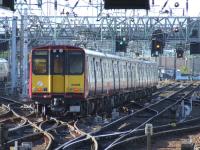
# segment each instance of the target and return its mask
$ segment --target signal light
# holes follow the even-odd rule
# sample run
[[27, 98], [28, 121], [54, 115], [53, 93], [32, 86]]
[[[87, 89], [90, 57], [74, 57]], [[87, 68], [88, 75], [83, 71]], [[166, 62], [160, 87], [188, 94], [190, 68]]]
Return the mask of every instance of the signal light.
[[161, 47], [158, 43], [156, 46], [156, 49], [159, 49]]
[[179, 3], [177, 1], [174, 5], [175, 7], [179, 7]]
[[175, 32], [179, 32], [179, 28], [177, 27], [176, 27], [172, 30]]
[[126, 52], [127, 45], [127, 41], [126, 37], [122, 36], [116, 36], [116, 52]]
[[181, 52], [177, 52], [177, 58], [183, 58], [183, 51]]
[[176, 51], [177, 55], [177, 58], [183, 58], [183, 56], [184, 52], [182, 48], [178, 48]]
[[158, 55], [163, 53], [163, 44], [162, 46], [163, 42], [162, 41], [154, 40], [152, 40], [152, 45], [151, 52], [152, 58], [154, 56], [158, 56]]
[[151, 55], [154, 56], [158, 56], [159, 54], [163, 54], [163, 49], [165, 46], [165, 40], [166, 34], [160, 29], [156, 29], [158, 30], [153, 31], [152, 36], [151, 51]]

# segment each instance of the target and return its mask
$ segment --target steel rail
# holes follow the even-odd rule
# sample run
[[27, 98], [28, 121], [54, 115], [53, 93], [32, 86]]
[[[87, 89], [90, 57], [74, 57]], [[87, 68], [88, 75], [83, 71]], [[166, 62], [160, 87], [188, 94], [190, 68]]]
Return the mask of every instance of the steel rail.
[[[119, 142], [121, 140], [128, 137], [129, 136], [136, 130], [143, 126], [147, 123], [153, 120], [154, 119], [155, 119], [166, 111], [170, 108], [176, 105], [181, 102], [184, 98], [193, 93], [193, 92], [197, 87], [198, 89], [198, 85], [195, 89], [193, 89], [186, 95], [179, 100], [172, 104], [168, 106], [160, 112], [154, 116], [150, 118], [146, 121], [136, 128], [130, 131], [130, 132], [123, 135], [118, 138], [108, 146], [105, 150], [109, 150], [114, 144]], [[180, 93], [180, 91], [184, 90], [182, 89], [179, 91], [177, 92]], [[183, 89], [185, 89], [189, 87], [190, 87], [190, 85], [187, 87]]]
[[[64, 144], [57, 148], [58, 149], [60, 149], [68, 147], [72, 147], [74, 143], [76, 146], [79, 142], [88, 141], [83, 138], [87, 138], [84, 136], [81, 137], [77, 138]], [[157, 113], [158, 112], [153, 109], [152, 109], [148, 107], [153, 105], [148, 105], [150, 106], [147, 106], [143, 108], [141, 109], [143, 110], [138, 110], [137, 112], [138, 112], [142, 111], [146, 109], [146, 110], [150, 110], [154, 112], [156, 115]], [[92, 135], [96, 137], [97, 132], [98, 133], [100, 133], [105, 129], [100, 129], [102, 130], [91, 133]], [[130, 115], [127, 117], [128, 116], [126, 116], [119, 119], [115, 121], [114, 120], [114, 124], [116, 122], [118, 122], [118, 120], [123, 120], [125, 117], [125, 119], [129, 117]], [[118, 136], [121, 134], [113, 133], [114, 136]], [[174, 95], [174, 93], [170, 95], [165, 99], [167, 99], [169, 97]], [[113, 134], [107, 134], [105, 135], [101, 135], [105, 137], [106, 135], [110, 135], [109, 136]], [[179, 86], [177, 85], [173, 86], [175, 87]], [[131, 132], [129, 131], [127, 132], [123, 132], [126, 133]], [[132, 115], [135, 113], [137, 113], [135, 112], [131, 114]], [[162, 101], [161, 99], [159, 102]], [[104, 126], [106, 127], [109, 125]], [[181, 88], [180, 92], [182, 90]], [[112, 121], [111, 125], [113, 123]], [[156, 104], [155, 102], [154, 104]], [[121, 133], [123, 133], [122, 131]]]

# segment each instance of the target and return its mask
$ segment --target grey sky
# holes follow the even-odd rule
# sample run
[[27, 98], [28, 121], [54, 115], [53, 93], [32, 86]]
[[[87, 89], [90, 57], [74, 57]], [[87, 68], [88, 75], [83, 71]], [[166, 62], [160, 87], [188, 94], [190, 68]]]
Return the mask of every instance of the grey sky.
[[[101, 1], [104, 1], [102, 0], [79, 0], [79, 3], [78, 0], [57, 0], [59, 5], [58, 4], [58, 8], [57, 13], [54, 9], [54, 0], [43, 0], [43, 7], [42, 11], [36, 6], [32, 5], [31, 8], [35, 10], [30, 11], [32, 14], [43, 15], [56, 15], [54, 14], [61, 15], [64, 9], [64, 13], [68, 12], [71, 14], [75, 13], [82, 16], [86, 15], [91, 16], [96, 16], [99, 12], [96, 8], [91, 6], [96, 6], [96, 4], [100, 4]], [[188, 15], [186, 12], [186, 2], [187, 0], [154, 0], [154, 6], [152, 6], [152, 0], [150, 0], [151, 7], [150, 10], [149, 15], [152, 16], [157, 16], [164, 15], [162, 16], [167, 16], [170, 14], [163, 14], [160, 12], [162, 8], [166, 1], [168, 1], [167, 5], [166, 6], [163, 10], [163, 11], [168, 10], [168, 11], [172, 10], [173, 16], [182, 16], [184, 10], [184, 14], [190, 16], [199, 16], [200, 8], [199, 4], [196, 2], [199, 0], [188, 0], [189, 5]], [[118, 14], [119, 17], [120, 13], [117, 12], [123, 12], [120, 14], [124, 15], [125, 10], [104, 10], [103, 8], [102, 15], [111, 14], [109, 15], [114, 15]], [[128, 10], [126, 15], [133, 15], [138, 16], [136, 15], [144, 16], [146, 15], [146, 11], [142, 10], [138, 10], [132, 11], [134, 10]], [[16, 11], [15, 13], [1, 9], [0, 10], [0, 16], [6, 16], [19, 15], [19, 11]], [[37, 3], [37, 0], [27, 0], [28, 3], [35, 4]], [[174, 5], [177, 1], [179, 3], [179, 7], [175, 7]], [[17, 6], [19, 10], [22, 7], [18, 6]], [[77, 7], [73, 8], [74, 7], [77, 2]], [[22, 8], [27, 7], [26, 5]], [[48, 7], [50, 9], [47, 9], [47, 5]], [[22, 2], [25, 0], [21, 0]], [[20, 2], [20, 0], [17, 1]]]

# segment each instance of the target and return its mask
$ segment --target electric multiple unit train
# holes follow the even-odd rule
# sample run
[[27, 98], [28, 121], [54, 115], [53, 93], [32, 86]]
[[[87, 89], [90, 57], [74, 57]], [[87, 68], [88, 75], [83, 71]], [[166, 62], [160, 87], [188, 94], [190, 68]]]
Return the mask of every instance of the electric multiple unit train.
[[158, 71], [157, 64], [153, 62], [141, 60], [135, 60], [132, 58], [123, 57], [89, 50], [77, 47], [66, 45], [50, 45], [32, 49], [30, 57], [30, 80], [29, 91], [30, 97], [40, 105], [53, 111], [60, 111], [88, 113], [110, 109], [120, 105], [128, 100], [137, 99], [141, 97], [150, 95], [156, 87], [158, 80]]

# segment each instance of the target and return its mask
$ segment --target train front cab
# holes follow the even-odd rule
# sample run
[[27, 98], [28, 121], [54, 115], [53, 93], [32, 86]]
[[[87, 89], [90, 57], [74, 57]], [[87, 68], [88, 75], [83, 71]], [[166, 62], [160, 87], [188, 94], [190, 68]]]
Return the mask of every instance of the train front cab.
[[80, 103], [83, 98], [84, 100], [84, 65], [85, 55], [83, 50], [79, 49], [71, 49], [59, 47], [60, 48], [51, 48], [46, 49], [38, 49], [32, 51], [32, 64], [31, 69], [32, 67], [31, 80], [32, 86], [31, 90], [32, 90], [31, 95], [33, 100], [37, 101], [38, 103], [47, 106], [51, 106], [52, 111], [59, 111], [68, 110], [74, 112], [80, 112]]

